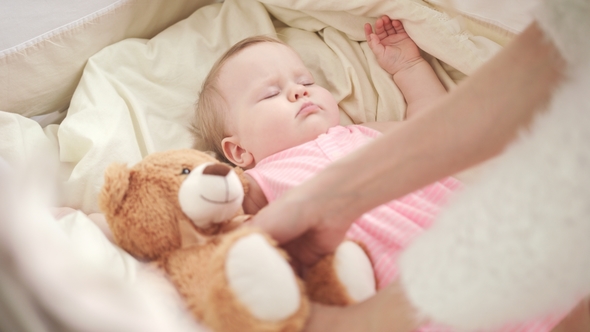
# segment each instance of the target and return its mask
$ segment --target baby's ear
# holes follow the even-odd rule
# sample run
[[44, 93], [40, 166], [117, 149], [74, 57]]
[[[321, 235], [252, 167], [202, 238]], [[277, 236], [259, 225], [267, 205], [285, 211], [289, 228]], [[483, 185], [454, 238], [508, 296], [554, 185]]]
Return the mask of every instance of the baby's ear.
[[130, 170], [125, 164], [113, 163], [106, 169], [104, 177], [104, 183], [99, 196], [99, 208], [108, 216], [114, 216], [120, 208], [124, 197], [127, 192], [129, 185]]
[[243, 168], [247, 168], [254, 164], [254, 160], [253, 155], [245, 149], [240, 146], [237, 136], [231, 136], [223, 139], [222, 142], [222, 149], [224, 154], [229, 161], [238, 166]]

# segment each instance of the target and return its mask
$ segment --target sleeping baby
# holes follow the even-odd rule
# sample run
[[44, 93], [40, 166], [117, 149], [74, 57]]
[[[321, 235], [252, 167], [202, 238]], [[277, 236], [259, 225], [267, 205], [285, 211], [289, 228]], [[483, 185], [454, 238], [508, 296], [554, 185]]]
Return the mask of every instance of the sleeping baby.
[[[348, 126], [339, 126], [339, 110], [336, 100], [328, 90], [316, 84], [312, 75], [295, 51], [279, 40], [263, 36], [246, 38], [230, 48], [214, 65], [203, 84], [196, 110], [195, 134], [198, 140], [206, 145], [198, 148], [214, 151], [223, 159], [245, 169], [251, 188], [243, 204], [246, 213], [254, 214], [294, 186], [298, 185], [324, 168], [333, 161], [360, 147], [386, 131], [403, 126], [404, 122], [374, 122]], [[412, 239], [428, 227], [450, 194], [461, 186], [455, 178], [445, 178], [405, 197], [392, 201], [366, 213], [353, 224], [347, 234], [349, 238], [364, 242], [373, 261], [379, 289], [385, 286], [396, 276], [396, 258]], [[371, 24], [365, 25], [366, 39], [380, 66], [389, 73], [402, 92], [407, 103], [406, 118], [411, 119], [447, 92], [431, 67], [421, 56], [418, 48], [405, 31], [401, 22], [385, 16], [376, 21], [374, 33]]]

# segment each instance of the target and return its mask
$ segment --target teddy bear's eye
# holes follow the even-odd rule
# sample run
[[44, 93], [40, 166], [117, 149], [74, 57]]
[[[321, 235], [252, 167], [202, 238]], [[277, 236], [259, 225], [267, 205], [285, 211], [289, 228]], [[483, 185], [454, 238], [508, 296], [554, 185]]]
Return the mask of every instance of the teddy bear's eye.
[[184, 174], [185, 175], [190, 173], [191, 171], [191, 170], [187, 168], [183, 168], [181, 174]]

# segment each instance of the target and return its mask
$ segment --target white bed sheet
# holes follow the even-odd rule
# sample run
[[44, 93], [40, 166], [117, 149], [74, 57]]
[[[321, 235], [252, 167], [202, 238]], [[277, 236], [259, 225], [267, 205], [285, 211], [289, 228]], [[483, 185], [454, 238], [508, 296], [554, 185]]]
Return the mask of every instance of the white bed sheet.
[[51, 167], [42, 163], [34, 163], [25, 169], [14, 170], [0, 158], [0, 252], [0, 331], [66, 332], [73, 331], [204, 331], [185, 310], [184, 306], [178, 295], [162, 275], [149, 266], [139, 262], [117, 247], [111, 244], [96, 225], [79, 211], [55, 221], [48, 210], [53, 199], [52, 182], [47, 175], [52, 174]]

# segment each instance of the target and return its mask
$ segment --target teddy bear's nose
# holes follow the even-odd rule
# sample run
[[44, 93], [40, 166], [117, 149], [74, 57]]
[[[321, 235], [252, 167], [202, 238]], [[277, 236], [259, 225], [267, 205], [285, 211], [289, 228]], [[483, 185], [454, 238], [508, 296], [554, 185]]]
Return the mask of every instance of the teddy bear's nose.
[[204, 175], [208, 175], [225, 176], [230, 172], [231, 168], [228, 166], [221, 164], [213, 164], [204, 168], [203, 173]]

